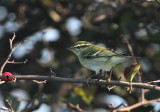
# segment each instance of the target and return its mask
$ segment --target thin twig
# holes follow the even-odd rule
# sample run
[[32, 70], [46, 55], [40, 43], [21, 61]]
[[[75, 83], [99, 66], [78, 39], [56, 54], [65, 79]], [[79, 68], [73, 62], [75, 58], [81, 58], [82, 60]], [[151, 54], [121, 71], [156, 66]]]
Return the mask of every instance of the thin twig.
[[160, 80], [158, 80], [154, 81], [146, 82], [147, 84], [156, 83], [160, 83]]
[[153, 102], [160, 102], [160, 98], [156, 99], [155, 99], [147, 101], [140, 102], [130, 106], [123, 108], [117, 110], [117, 111], [121, 112], [124, 111], [122, 112], [127, 111], [131, 111], [131, 110], [141, 106], [144, 105], [149, 104]]
[[13, 52], [13, 50], [11, 50], [6, 60], [3, 64], [0, 69], [0, 75], [2, 75], [3, 70], [5, 66], [8, 62], [11, 57], [11, 56]]
[[[15, 33], [14, 33], [13, 37], [11, 39], [9, 39], [9, 42], [10, 42], [10, 52], [4, 63], [2, 65], [0, 69], [0, 76], [2, 76], [2, 73], [5, 66], [6, 66], [7, 63], [11, 63], [9, 60], [11, 58], [12, 54], [17, 47], [18, 47], [26, 41], [21, 42], [14, 47], [13, 47], [13, 42], [16, 36]], [[26, 62], [26, 61], [23, 61]], [[13, 62], [12, 63], [13, 63]], [[16, 63], [16, 62], [15, 63]]]
[[[125, 41], [127, 44], [129, 50], [132, 56], [135, 56], [131, 45], [130, 45], [129, 41], [125, 39]], [[137, 61], [135, 57], [134, 58], [134, 62], [137, 63]]]
[[46, 80], [42, 81], [32, 80], [34, 82], [39, 84], [46, 83], [48, 81]]
[[[112, 81], [108, 82], [105, 80], [99, 80], [97, 83], [97, 79], [90, 79], [90, 80], [78, 78], [66, 78], [60, 77], [50, 76], [50, 75], [48, 76], [44, 75], [46, 76], [34, 75], [15, 75], [15, 78], [18, 80], [51, 80], [59, 82], [63, 82], [64, 84], [64, 82], [75, 83], [93, 84], [95, 85], [99, 84], [97, 85], [113, 86], [113, 85], [126, 87], [130, 87], [130, 83], [128, 82], [120, 81], [116, 81], [110, 80]], [[133, 82], [132, 85], [133, 87], [137, 88], [141, 88], [145, 89], [154, 90], [160, 91], [160, 87], [156, 85], [154, 85], [143, 83], [137, 83]]]
[[107, 88], [109, 91], [117, 86], [114, 85], [110, 87], [107, 86]]
[[6, 107], [0, 107], [0, 110], [3, 110], [8, 111], [8, 108]]
[[14, 50], [28, 40], [25, 40], [23, 41], [18, 44], [13, 48], [12, 47], [13, 51], [14, 51]]
[[128, 105], [123, 102], [121, 104], [116, 107], [113, 106], [115, 105], [111, 105], [110, 108], [113, 108], [109, 111], [113, 112], [115, 112], [113, 111], [121, 107], [122, 106], [127, 107]]
[[8, 63], [17, 64], [24, 64], [29, 60], [27, 59], [23, 62], [15, 62], [13, 59], [12, 61], [8, 61]]
[[[135, 56], [133, 51], [132, 47], [127, 39], [125, 39], [125, 41], [127, 44], [129, 50], [132, 56]], [[143, 102], [145, 98], [144, 97], [144, 90], [142, 88], [140, 91], [140, 96], [139, 101], [142, 101]], [[138, 73], [138, 82], [141, 83], [142, 81], [142, 72], [141, 74], [138, 70], [137, 75]], [[136, 57], [134, 57], [134, 62], [137, 63]], [[130, 91], [131, 93], [131, 90]]]
[[50, 72], [51, 72], [53, 76], [56, 76], [56, 74], [57, 73], [53, 72], [52, 68], [50, 68]]
[[14, 32], [13, 34], [14, 34], [12, 38], [13, 39], [9, 39], [10, 45], [10, 49], [14, 48], [13, 47], [12, 43], [13, 45], [13, 40], [14, 40], [16, 36]]
[[[108, 85], [107, 88], [109, 91], [117, 86], [114, 85], [110, 87]], [[121, 77], [118, 77], [120, 78], [116, 81], [120, 81], [121, 79]]]
[[11, 112], [15, 112], [12, 106], [12, 101], [6, 100], [6, 101], [10, 107], [9, 109], [8, 107], [8, 111]]
[[69, 102], [68, 105], [69, 107], [79, 112], [86, 112], [84, 110], [80, 108], [79, 104], [75, 105], [73, 105], [73, 104]]
[[4, 83], [6, 82], [4, 80], [3, 82], [0, 78], [0, 85]]

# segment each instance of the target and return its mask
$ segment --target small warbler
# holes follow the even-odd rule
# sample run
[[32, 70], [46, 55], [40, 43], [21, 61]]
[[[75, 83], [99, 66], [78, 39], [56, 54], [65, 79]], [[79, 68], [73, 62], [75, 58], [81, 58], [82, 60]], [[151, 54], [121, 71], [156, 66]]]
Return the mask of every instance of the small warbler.
[[[83, 66], [91, 70], [96, 72], [97, 75], [98, 73], [99, 75], [100, 71], [105, 72], [112, 70], [112, 69], [114, 66], [127, 60], [133, 58], [133, 56], [127, 56], [123, 54], [116, 52], [110, 50], [104, 47], [98, 46], [93, 44], [89, 42], [83, 41], [79, 41], [75, 43], [70, 47], [68, 49], [75, 53], [77, 55], [80, 62]], [[111, 73], [108, 79], [108, 81], [110, 81], [111, 75]]]

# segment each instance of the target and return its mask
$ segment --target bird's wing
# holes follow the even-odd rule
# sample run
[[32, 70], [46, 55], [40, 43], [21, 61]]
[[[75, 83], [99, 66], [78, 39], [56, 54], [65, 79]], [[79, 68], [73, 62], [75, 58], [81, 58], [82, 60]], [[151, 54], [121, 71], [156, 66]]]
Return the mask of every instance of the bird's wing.
[[[93, 58], [108, 57], [118, 56], [121, 55], [117, 53], [109, 50], [103, 47], [97, 46], [96, 47], [92, 46], [90, 47], [85, 50], [84, 50], [82, 54], [83, 58]], [[91, 52], [88, 52], [89, 51]]]

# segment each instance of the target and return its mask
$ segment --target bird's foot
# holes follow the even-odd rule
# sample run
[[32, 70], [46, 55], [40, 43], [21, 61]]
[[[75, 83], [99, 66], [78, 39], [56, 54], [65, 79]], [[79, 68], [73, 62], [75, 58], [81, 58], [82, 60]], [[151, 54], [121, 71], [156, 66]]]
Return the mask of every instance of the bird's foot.
[[91, 78], [97, 75], [98, 74], [95, 74], [90, 76], [88, 77]]
[[110, 71], [110, 74], [107, 80], [109, 82], [110, 82], [113, 69], [113, 67]]
[[91, 80], [91, 77], [87, 77], [87, 84], [89, 87], [89, 80]]
[[99, 74], [98, 76], [97, 83], [101, 78], [101, 76]]
[[110, 82], [110, 78], [109, 79], [108, 77], [107, 82]]

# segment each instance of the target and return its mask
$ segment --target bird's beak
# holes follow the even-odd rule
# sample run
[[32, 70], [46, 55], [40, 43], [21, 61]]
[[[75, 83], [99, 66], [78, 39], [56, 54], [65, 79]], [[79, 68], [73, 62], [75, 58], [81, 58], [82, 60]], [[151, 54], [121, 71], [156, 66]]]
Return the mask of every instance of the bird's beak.
[[73, 47], [70, 47], [66, 49], [68, 49], [68, 50], [72, 51]]

